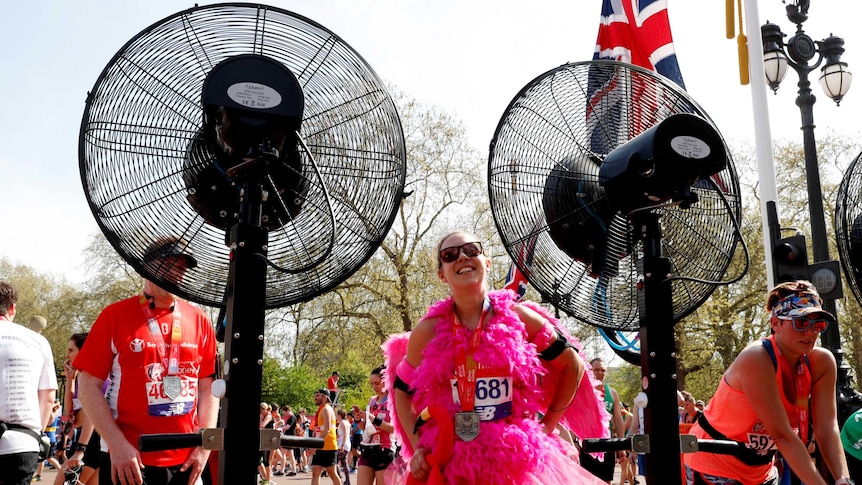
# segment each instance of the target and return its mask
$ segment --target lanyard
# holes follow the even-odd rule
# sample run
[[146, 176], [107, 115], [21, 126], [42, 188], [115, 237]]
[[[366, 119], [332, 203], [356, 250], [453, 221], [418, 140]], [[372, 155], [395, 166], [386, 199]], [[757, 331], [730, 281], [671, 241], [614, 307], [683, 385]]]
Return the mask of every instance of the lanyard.
[[[487, 314], [491, 308], [490, 299], [486, 296], [479, 322], [470, 337], [469, 346], [467, 352], [457, 351], [455, 357], [456, 362], [455, 371], [458, 387], [459, 398], [462, 412], [473, 412], [475, 405], [476, 372], [479, 366], [473, 358], [473, 353], [478, 349], [481, 337], [483, 323]], [[459, 318], [453, 307], [454, 323], [452, 328], [453, 336], [457, 334], [457, 328], [462, 326]]]
[[796, 408], [798, 416], [799, 436], [807, 446], [808, 440], [809, 402], [809, 398], [811, 387], [811, 377], [809, 368], [806, 364], [807, 356], [802, 354], [796, 367], [796, 372], [791, 372], [789, 364], [782, 354], [773, 336], [770, 336], [774, 346], [779, 364], [783, 375], [791, 379], [795, 378], [794, 387], [796, 395]]
[[386, 411], [386, 405], [388, 398], [388, 393], [382, 397], [379, 401], [375, 395], [374, 404], [369, 406], [372, 412], [376, 413], [378, 409]]
[[151, 310], [146, 296], [142, 295], [140, 301], [142, 310], [148, 322], [148, 327], [155, 344], [159, 358], [168, 371], [168, 375], [175, 376], [179, 374], [178, 362], [180, 349], [182, 340], [181, 314], [176, 299], [171, 306], [173, 318], [171, 333], [170, 358], [166, 360], [165, 355], [165, 342], [158, 323]]

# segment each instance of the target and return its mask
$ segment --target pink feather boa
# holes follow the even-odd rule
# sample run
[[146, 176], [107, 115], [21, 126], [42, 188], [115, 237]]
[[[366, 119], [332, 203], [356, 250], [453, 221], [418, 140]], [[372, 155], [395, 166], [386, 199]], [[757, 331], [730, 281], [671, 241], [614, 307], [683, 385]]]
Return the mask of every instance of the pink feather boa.
[[[512, 415], [505, 419], [482, 422], [479, 437], [467, 443], [456, 438], [452, 458], [443, 471], [447, 484], [506, 483], [526, 484], [539, 483], [602, 483], [578, 465], [573, 447], [556, 436], [545, 435], [535, 417], [537, 413], [545, 410], [554, 388], [553, 376], [539, 358], [535, 345], [527, 342], [525, 326], [511, 308], [514, 303], [514, 292], [503, 290], [489, 293], [494, 310], [493, 316], [484, 328], [480, 346], [474, 355], [476, 361], [490, 367], [507, 369], [513, 379]], [[453, 300], [449, 298], [431, 306], [424, 318], [438, 318], [435, 336], [423, 351], [423, 361], [416, 370], [412, 386], [417, 390], [413, 396], [413, 408], [419, 412], [432, 402], [444, 402], [452, 417], [460, 410], [453, 402], [450, 380], [453, 376], [456, 348], [466, 352], [469, 335], [462, 327], [453, 335]], [[593, 380], [589, 371], [590, 378], [582, 384], [565, 418], [566, 424], [582, 438], [608, 436], [607, 413], [592, 387], [583, 385]], [[405, 355], [409, 333], [390, 337], [383, 347], [388, 369], [395, 369]], [[419, 443], [422, 448], [434, 450], [438, 437], [438, 428], [432, 419], [421, 428]], [[578, 342], [561, 328], [558, 321], [536, 304], [529, 307], [539, 312], [560, 328], [573, 343]], [[413, 453], [408, 439], [401, 439], [403, 457], [408, 461]], [[406, 436], [397, 417], [393, 420], [398, 436]], [[386, 383], [391, 393], [394, 376], [390, 376]]]

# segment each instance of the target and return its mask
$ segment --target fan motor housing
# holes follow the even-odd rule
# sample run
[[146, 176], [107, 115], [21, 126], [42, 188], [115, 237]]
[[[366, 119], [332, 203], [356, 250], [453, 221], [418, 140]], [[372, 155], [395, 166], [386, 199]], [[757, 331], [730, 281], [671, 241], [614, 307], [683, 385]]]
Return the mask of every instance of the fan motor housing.
[[304, 98], [302, 89], [293, 73], [281, 63], [265, 56], [254, 54], [242, 54], [225, 59], [214, 67], [207, 76], [203, 86], [202, 101], [204, 108], [205, 124], [213, 123], [219, 109], [222, 108], [236, 113], [239, 117], [239, 121], [250, 126], [262, 126], [267, 123], [282, 125], [294, 131], [298, 130], [302, 120], [304, 105]]
[[690, 192], [690, 187], [699, 180], [710, 176], [724, 169], [727, 163], [723, 142], [720, 135], [712, 125], [702, 118], [689, 114], [677, 114], [667, 118], [609, 153], [600, 169], [600, 181], [606, 191], [608, 200], [625, 213], [641, 208], [646, 208], [671, 199], [686, 202], [682, 199]]
[[208, 75], [203, 85], [202, 102], [204, 110], [203, 129], [190, 145], [183, 179], [189, 191], [187, 198], [194, 209], [211, 225], [225, 229], [235, 222], [240, 188], [236, 181], [237, 175], [231, 176], [231, 169], [250, 159], [257, 159], [256, 164], [241, 175], [247, 179], [271, 181], [275, 192], [263, 206], [261, 224], [271, 230], [282, 226], [300, 213], [308, 186], [298, 148], [297, 134], [301, 126], [304, 107], [303, 92], [294, 74], [281, 63], [264, 56], [253, 54], [243, 54], [228, 58], [216, 65]]
[[547, 177], [542, 196], [542, 205], [549, 228], [549, 234], [556, 245], [570, 257], [588, 265], [591, 276], [596, 277], [605, 269], [607, 227], [616, 211], [607, 201], [604, 188], [598, 184], [598, 170], [600, 159], [585, 155], [581, 157], [571, 156], [565, 158], [556, 164]]

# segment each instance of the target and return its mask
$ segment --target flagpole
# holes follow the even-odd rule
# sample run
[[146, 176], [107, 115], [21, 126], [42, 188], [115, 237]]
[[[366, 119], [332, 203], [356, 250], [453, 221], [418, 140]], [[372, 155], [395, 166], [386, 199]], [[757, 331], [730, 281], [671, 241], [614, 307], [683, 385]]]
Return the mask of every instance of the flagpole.
[[[753, 111], [756, 153], [757, 159], [764, 250], [768, 289], [776, 284], [772, 261], [772, 236], [769, 222], [773, 219], [769, 216], [769, 202], [775, 203], [776, 214], [778, 210], [776, 182], [774, 167], [774, 158], [767, 100], [767, 86], [764, 72], [763, 49], [757, 0], [744, 0], [744, 16], [748, 36], [747, 40], [749, 73]], [[775, 234], [776, 239], [781, 235]]]

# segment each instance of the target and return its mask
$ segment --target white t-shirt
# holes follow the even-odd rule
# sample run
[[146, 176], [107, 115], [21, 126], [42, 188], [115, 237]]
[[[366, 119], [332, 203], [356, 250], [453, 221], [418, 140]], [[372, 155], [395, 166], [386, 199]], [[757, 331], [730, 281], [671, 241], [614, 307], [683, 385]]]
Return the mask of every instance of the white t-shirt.
[[337, 429], [337, 440], [338, 450], [351, 451], [351, 425], [347, 419], [344, 419], [339, 422]]
[[[42, 423], [38, 394], [39, 390], [56, 390], [58, 386], [53, 361], [52, 351], [48, 342], [43, 336], [25, 327], [0, 318], [0, 421], [24, 425], [39, 434], [42, 430]], [[39, 444], [30, 434], [14, 429], [8, 429], [0, 439], [0, 455], [39, 451]]]

